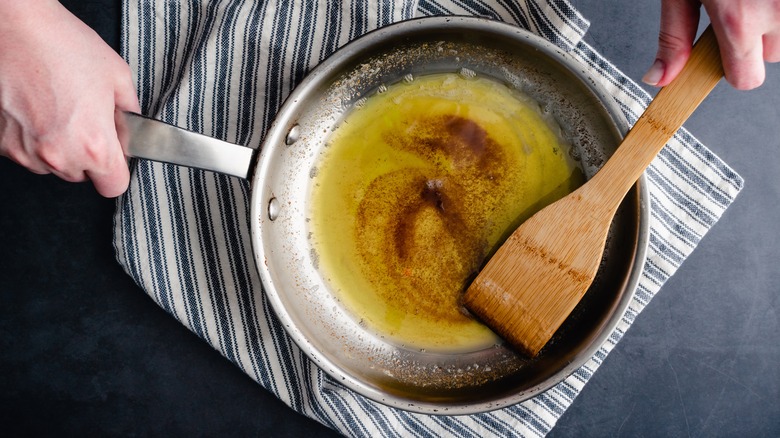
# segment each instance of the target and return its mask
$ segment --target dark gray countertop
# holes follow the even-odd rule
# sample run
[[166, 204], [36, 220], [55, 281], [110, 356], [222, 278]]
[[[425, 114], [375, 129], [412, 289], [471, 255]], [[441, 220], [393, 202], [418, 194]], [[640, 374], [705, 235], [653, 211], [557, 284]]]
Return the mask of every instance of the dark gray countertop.
[[[28, 173], [5, 159], [0, 159], [0, 418], [4, 435], [191, 435], [328, 436], [334, 433], [289, 409], [156, 306], [120, 269], [114, 260], [111, 242], [113, 201], [100, 198], [88, 184], [75, 185]], [[654, 298], [549, 436], [780, 436], [780, 328], [778, 324], [780, 285], [778, 227], [780, 208], [780, 64], [768, 68], [767, 83], [756, 91], [737, 92], [722, 82], [685, 126], [746, 179], [745, 189], [688, 260]], [[571, 1], [593, 23], [586, 40], [632, 78], [640, 78], [654, 58], [660, 2], [628, 2], [624, 0]], [[110, 42], [117, 44], [117, 1], [72, 2], [78, 12]]]

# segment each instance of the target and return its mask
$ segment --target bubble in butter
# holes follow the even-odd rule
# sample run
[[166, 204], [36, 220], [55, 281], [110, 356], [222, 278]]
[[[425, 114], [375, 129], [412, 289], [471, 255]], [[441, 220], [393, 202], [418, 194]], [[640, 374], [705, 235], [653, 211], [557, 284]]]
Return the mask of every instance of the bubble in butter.
[[332, 134], [313, 181], [311, 211], [312, 241], [319, 260], [319, 267], [336, 296], [364, 327], [401, 346], [440, 351], [471, 351], [495, 345], [497, 337], [485, 326], [473, 319], [461, 306], [460, 297], [489, 254], [527, 217], [580, 185], [585, 177], [568, 155], [569, 146], [562, 140], [559, 127], [542, 115], [537, 102], [491, 79], [446, 73], [422, 76], [384, 88], [351, 111]]

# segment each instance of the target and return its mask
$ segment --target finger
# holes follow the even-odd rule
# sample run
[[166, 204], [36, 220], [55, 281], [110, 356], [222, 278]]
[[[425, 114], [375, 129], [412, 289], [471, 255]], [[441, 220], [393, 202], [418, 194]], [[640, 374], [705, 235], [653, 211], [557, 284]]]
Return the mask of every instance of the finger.
[[721, 57], [726, 79], [737, 90], [747, 90], [755, 88], [761, 85], [765, 78], [764, 52], [762, 35], [751, 26], [747, 25], [738, 27], [734, 26], [724, 26], [719, 16], [712, 16], [713, 28], [716, 34], [720, 48]]
[[772, 63], [780, 62], [780, 32], [774, 32], [772, 33], [766, 34], [762, 37], [763, 49], [763, 57], [764, 61]]
[[124, 112], [116, 108], [114, 115], [115, 124], [117, 137], [124, 153], [125, 153], [129, 144], [130, 136], [131, 135], [128, 124], [127, 118]]
[[25, 168], [31, 172], [38, 175], [46, 175], [52, 173], [50, 169], [42, 162], [38, 160], [32, 159], [26, 156], [9, 155], [8, 157], [13, 161]]
[[80, 164], [73, 164], [65, 166], [64, 165], [48, 163], [46, 173], [50, 173], [65, 181], [76, 183], [86, 181], [87, 177], [83, 169], [76, 167]]
[[125, 64], [123, 68], [124, 72], [118, 80], [114, 93], [115, 105], [117, 109], [124, 111], [139, 113], [141, 112], [140, 106], [132, 77], [130, 73], [129, 67]]
[[105, 197], [110, 198], [118, 196], [125, 192], [129, 183], [129, 171], [125, 157], [117, 140], [109, 144], [109, 159], [99, 167], [94, 169], [88, 169], [85, 174], [92, 182], [99, 194]]
[[93, 152], [93, 160], [94, 166], [86, 171], [87, 176], [92, 182], [99, 194], [108, 198], [119, 196], [126, 191], [129, 184], [129, 167], [120, 140], [120, 126], [118, 119], [124, 111], [141, 112], [138, 100], [129, 70], [126, 64], [122, 64], [124, 72], [120, 77], [114, 91], [114, 110], [113, 117], [104, 125], [112, 127], [105, 133], [106, 141], [98, 148], [90, 148]]
[[79, 162], [80, 155], [68, 152], [67, 143], [64, 139], [63, 142], [42, 141], [37, 144], [34, 157], [33, 162], [37, 159], [47, 172], [45, 173], [51, 173], [63, 180], [70, 182], [82, 182], [86, 180], [86, 176], [83, 169], [83, 163]]
[[2, 151], [2, 155], [6, 156], [10, 160], [27, 169], [31, 172], [39, 175], [43, 175], [51, 173], [45, 164], [29, 155], [21, 148], [14, 148], [6, 151]]
[[746, 90], [755, 88], [763, 83], [765, 76], [763, 35], [766, 29], [766, 13], [756, 7], [756, 3], [744, 2], [705, 2], [705, 8], [710, 18], [719, 43], [721, 56], [726, 79], [735, 88], [739, 90]]
[[141, 113], [139, 101], [131, 77], [128, 73], [124, 80], [122, 85], [116, 88], [115, 93], [115, 100], [114, 123], [118, 140], [123, 151], [125, 146], [127, 146], [129, 137], [129, 132], [124, 112]]
[[52, 169], [50, 173], [65, 181], [74, 183], [83, 182], [88, 179], [86, 173], [82, 170], [70, 170], [66, 172], [61, 171]]
[[110, 198], [118, 196], [126, 190], [129, 182], [129, 172], [126, 159], [116, 133], [113, 116], [104, 123], [104, 131], [100, 141], [89, 145], [85, 150], [89, 157], [86, 173], [100, 195]]
[[758, 38], [751, 46], [748, 51], [741, 53], [734, 53], [726, 54], [723, 60], [723, 64], [726, 80], [735, 88], [739, 90], [748, 90], [756, 88], [764, 82], [765, 78], [765, 66], [763, 60], [763, 46]]
[[693, 0], [662, 0], [662, 12], [657, 53], [655, 62], [642, 79], [646, 84], [657, 86], [665, 86], [675, 78], [683, 68], [690, 54], [691, 48], [695, 37], [700, 16], [700, 2]]

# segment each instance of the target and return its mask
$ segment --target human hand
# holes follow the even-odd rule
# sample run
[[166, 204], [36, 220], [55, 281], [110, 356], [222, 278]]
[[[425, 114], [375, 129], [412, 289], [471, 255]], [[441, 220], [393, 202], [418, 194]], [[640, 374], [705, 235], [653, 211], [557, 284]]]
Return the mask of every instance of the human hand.
[[52, 173], [65, 180], [74, 182], [90, 180], [101, 195], [108, 197], [118, 196], [126, 190], [129, 182], [129, 169], [118, 138], [115, 118], [119, 111], [140, 111], [129, 67], [98, 35], [54, 0], [19, 1], [15, 0], [0, 0], [0, 153], [35, 173], [42, 174]]
[[700, 10], [703, 5], [709, 17], [714, 31], [718, 40], [726, 79], [736, 89], [744, 90], [756, 88], [764, 82], [765, 76], [764, 62], [780, 62], [780, 0], [662, 0], [661, 26], [658, 51], [656, 61], [642, 80], [650, 85], [664, 86], [671, 82], [682, 69], [688, 58], [695, 37], [700, 16]]

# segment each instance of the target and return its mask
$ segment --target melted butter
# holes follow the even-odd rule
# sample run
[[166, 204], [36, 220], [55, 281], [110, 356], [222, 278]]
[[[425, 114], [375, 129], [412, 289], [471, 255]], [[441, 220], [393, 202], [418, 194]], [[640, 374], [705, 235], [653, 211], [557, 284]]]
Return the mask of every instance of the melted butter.
[[460, 296], [487, 256], [524, 220], [535, 212], [579, 186], [585, 180], [581, 172], [569, 158], [568, 147], [556, 133], [560, 130], [540, 114], [536, 103], [498, 83], [484, 78], [464, 78], [454, 73], [418, 77], [412, 83], [392, 85], [351, 112], [332, 135], [312, 186], [312, 238], [321, 268], [339, 299], [365, 326], [398, 343], [419, 348], [454, 351], [471, 350], [492, 345], [498, 340], [489, 329], [469, 316], [460, 305]]

